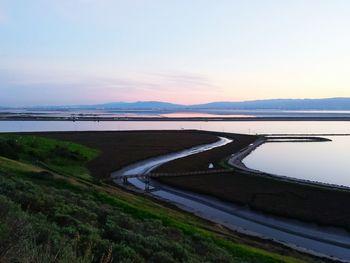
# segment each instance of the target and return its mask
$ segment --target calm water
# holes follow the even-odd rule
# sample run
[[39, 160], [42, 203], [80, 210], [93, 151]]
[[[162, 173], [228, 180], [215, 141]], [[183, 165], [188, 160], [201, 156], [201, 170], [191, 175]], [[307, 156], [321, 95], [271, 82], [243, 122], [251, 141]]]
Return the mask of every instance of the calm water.
[[[269, 143], [261, 146], [245, 159], [244, 162], [250, 168], [281, 175], [335, 184], [350, 186], [350, 171], [347, 165], [350, 163], [350, 136], [335, 136], [326, 138], [332, 138], [333, 142], [277, 143]], [[253, 121], [239, 122], [167, 122], [163, 121], [155, 122], [87, 122], [51, 121], [0, 121], [0, 132], [48, 131], [78, 131], [101, 130], [143, 130], [194, 129], [240, 133], [257, 134], [350, 134], [350, 122], [324, 122], [320, 121], [308, 122], [304, 121], [264, 122]]]
[[265, 121], [250, 121], [232, 122], [228, 121], [208, 122], [200, 122], [184, 121], [180, 122], [168, 121], [146, 121], [142, 122], [128, 121], [103, 121], [99, 122], [87, 121], [74, 122], [70, 121], [0, 121], [0, 132], [13, 132], [36, 131], [74, 131], [109, 130], [146, 130], [193, 129], [241, 133], [252, 134], [276, 134], [280, 133], [301, 134], [342, 134], [346, 133], [350, 134], [350, 122], [342, 121], [329, 122], [315, 121], [275, 121], [269, 122]]
[[267, 143], [259, 147], [243, 160], [244, 164], [250, 168], [279, 175], [283, 175], [291, 177], [339, 185], [350, 186], [350, 171], [349, 167], [350, 159], [350, 136], [327, 136], [333, 142], [301, 142]]
[[263, 117], [350, 117], [350, 111], [323, 111], [319, 110], [315, 111], [289, 110], [243, 110], [221, 109], [186, 109], [186, 111], [165, 109], [147, 109], [141, 110], [103, 109], [60, 109], [52, 110], [36, 109], [0, 109], [0, 115], [7, 116], [33, 116], [70, 117], [74, 116], [87, 117], [163, 117], [252, 117], [256, 116]]

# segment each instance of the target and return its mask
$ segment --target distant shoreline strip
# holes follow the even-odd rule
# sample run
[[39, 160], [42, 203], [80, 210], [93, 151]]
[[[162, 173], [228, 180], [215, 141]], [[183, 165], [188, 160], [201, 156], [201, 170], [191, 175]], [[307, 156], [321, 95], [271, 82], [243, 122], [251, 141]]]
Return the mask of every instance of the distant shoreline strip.
[[31, 116], [0, 116], [0, 121], [74, 121], [94, 121], [98, 122], [107, 121], [165, 121], [194, 121], [203, 122], [228, 121], [288, 121], [350, 121], [350, 117], [218, 117], [154, 117], [83, 117], [53, 117]]

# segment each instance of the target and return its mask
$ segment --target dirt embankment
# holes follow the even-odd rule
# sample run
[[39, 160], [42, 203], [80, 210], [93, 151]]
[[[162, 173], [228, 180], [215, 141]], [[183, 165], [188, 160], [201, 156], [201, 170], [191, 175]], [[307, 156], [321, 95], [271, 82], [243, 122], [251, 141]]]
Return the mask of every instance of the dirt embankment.
[[250, 144], [255, 141], [259, 137], [250, 135], [223, 133], [217, 133], [218, 136], [224, 136], [233, 140], [232, 142], [224, 146], [217, 148], [211, 150], [172, 161], [161, 166], [154, 172], [169, 172], [167, 173], [176, 172], [199, 171], [207, 170], [210, 163], [214, 163], [214, 168], [220, 168], [219, 163], [224, 159], [232, 154], [237, 152]]
[[174, 186], [200, 193], [207, 194], [229, 201], [248, 206], [254, 209], [270, 213], [281, 216], [309, 221], [325, 225], [330, 225], [342, 227], [350, 230], [350, 209], [348, 205], [350, 201], [350, 192], [303, 185], [296, 183], [285, 182], [280, 180], [270, 179], [253, 175], [244, 174], [237, 172], [232, 172], [232, 174], [202, 175], [171, 177], [158, 178], [162, 182]]
[[[163, 183], [180, 188], [216, 197], [220, 199], [251, 207], [253, 209], [273, 214], [280, 216], [314, 222], [319, 224], [343, 227], [350, 231], [350, 207], [346, 204], [350, 203], [350, 191], [335, 189], [332, 188], [287, 181], [282, 179], [272, 177], [260, 176], [256, 174], [234, 169], [233, 173], [192, 175], [172, 177], [161, 177], [156, 179]], [[158, 171], [165, 172], [175, 172], [187, 170], [203, 170], [208, 169], [208, 164], [211, 162], [217, 163], [243, 147], [250, 144], [253, 137], [246, 137], [239, 135], [235, 135], [237, 141], [211, 151], [191, 156], [168, 163], [158, 169]]]
[[115, 171], [129, 164], [145, 159], [192, 147], [198, 145], [212, 143], [218, 140], [217, 137], [209, 132], [203, 132], [187, 130], [185, 131], [103, 131], [99, 132], [95, 131], [91, 132], [57, 132], [35, 133], [34, 134], [51, 138], [75, 142], [100, 150], [101, 154], [89, 163], [88, 167], [93, 176], [102, 179], [109, 178], [111, 172]]

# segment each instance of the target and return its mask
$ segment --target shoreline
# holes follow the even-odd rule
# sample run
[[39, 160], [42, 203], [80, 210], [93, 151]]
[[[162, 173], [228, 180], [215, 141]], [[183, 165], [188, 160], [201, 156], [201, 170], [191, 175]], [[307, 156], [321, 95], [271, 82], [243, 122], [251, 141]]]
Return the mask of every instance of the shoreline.
[[157, 121], [161, 122], [166, 121], [170, 121], [174, 122], [179, 121], [193, 121], [198, 122], [203, 121], [207, 122], [208, 121], [212, 122], [223, 121], [248, 121], [289, 121], [350, 121], [350, 117], [53, 117], [31, 116], [32, 115], [24, 116], [0, 116], [0, 121], [65, 121], [69, 122], [88, 121], [98, 122], [109, 121], [114, 121], [118, 122], [123, 121]]
[[263, 137], [258, 139], [254, 142], [246, 147], [242, 149], [238, 152], [230, 156], [227, 161], [228, 165], [243, 172], [267, 178], [271, 178], [293, 183], [313, 186], [324, 187], [334, 190], [350, 191], [350, 187], [341, 185], [326, 183], [322, 182], [296, 178], [287, 176], [274, 174], [247, 167], [243, 162], [244, 159], [256, 149], [260, 146], [266, 143], [269, 143], [269, 138]]
[[[189, 175], [173, 177], [160, 177], [156, 180], [177, 188], [211, 196], [221, 200], [230, 202], [256, 210], [274, 215], [292, 219], [302, 220], [306, 222], [313, 222], [319, 225], [340, 227], [350, 232], [350, 226], [348, 218], [350, 218], [350, 210], [341, 203], [349, 201], [350, 195], [350, 188], [342, 186], [330, 184], [297, 179], [284, 176], [273, 175], [239, 166], [232, 169], [230, 173], [213, 174]], [[187, 163], [194, 164], [198, 167], [207, 164], [209, 159], [223, 158], [227, 161], [227, 157], [235, 153], [236, 163], [241, 156], [241, 160], [252, 150], [266, 141], [261, 137], [237, 149], [240, 145], [232, 145], [230, 149], [218, 149], [207, 153], [197, 154], [196, 156], [183, 158], [164, 165], [160, 171], [167, 172], [173, 171], [178, 172], [182, 171]], [[227, 153], [231, 148], [231, 153]]]

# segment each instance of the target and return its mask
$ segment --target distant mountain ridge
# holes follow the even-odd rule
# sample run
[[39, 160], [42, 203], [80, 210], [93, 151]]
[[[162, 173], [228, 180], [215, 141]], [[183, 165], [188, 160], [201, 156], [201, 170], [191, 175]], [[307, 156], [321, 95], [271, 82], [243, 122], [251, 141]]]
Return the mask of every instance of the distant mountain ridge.
[[[114, 102], [102, 104], [88, 105], [56, 106], [43, 107], [41, 108], [72, 109], [109, 109], [132, 110], [190, 110], [211, 109], [254, 110], [350, 110], [350, 98], [338, 97], [340, 98], [310, 99], [276, 99], [258, 100], [234, 102], [214, 102], [202, 104], [186, 105], [157, 101], [118, 102]], [[40, 108], [39, 106], [34, 108]]]
[[260, 109], [283, 110], [350, 110], [350, 98], [328, 98], [324, 99], [280, 99], [258, 100], [251, 101], [233, 102], [216, 102], [204, 104], [192, 105], [191, 108], [202, 109], [200, 108], [215, 109], [225, 109], [256, 110]]
[[175, 104], [166, 102], [152, 101], [139, 101], [137, 102], [115, 102], [96, 105], [94, 105], [105, 109], [111, 109], [115, 108], [120, 109], [149, 109], [176, 108], [183, 107], [183, 105]]

